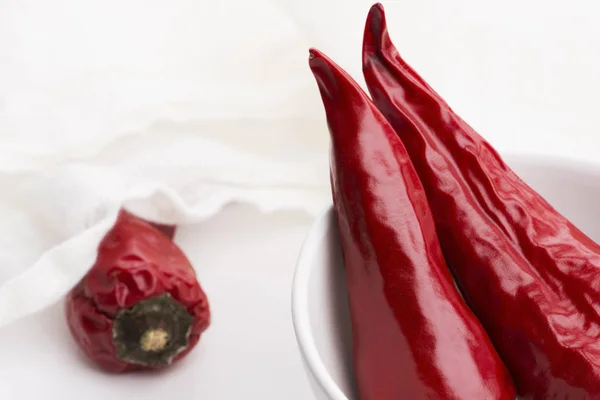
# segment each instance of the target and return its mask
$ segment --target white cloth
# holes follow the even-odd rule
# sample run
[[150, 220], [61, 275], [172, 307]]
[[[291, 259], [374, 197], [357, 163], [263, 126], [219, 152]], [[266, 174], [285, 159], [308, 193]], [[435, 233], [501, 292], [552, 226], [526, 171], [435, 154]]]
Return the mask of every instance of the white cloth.
[[[111, 226], [122, 204], [138, 215], [165, 223], [198, 223], [216, 213], [224, 205], [237, 201], [252, 203], [264, 211], [294, 209], [314, 213], [329, 202], [327, 166], [328, 138], [321, 102], [307, 64], [308, 46], [318, 46], [362, 83], [360, 53], [363, 24], [371, 1], [363, 0], [87, 0], [0, 0], [0, 327], [57, 302], [91, 267], [99, 240]], [[390, 0], [385, 3], [392, 36], [409, 62], [476, 128], [501, 149], [553, 153], [569, 148], [580, 157], [596, 158], [596, 151], [590, 138], [597, 129], [595, 93], [600, 92], [597, 12], [597, 3], [592, 0], [576, 0], [572, 2], [512, 0], [495, 4], [473, 0], [425, 0], [413, 2]]]
[[265, 212], [290, 209], [315, 214], [328, 203], [327, 136], [313, 80], [307, 67], [307, 45], [284, 9], [269, 1], [204, 1], [190, 0], [64, 1], [18, 0], [0, 2], [0, 326], [40, 310], [59, 300], [87, 271], [95, 259], [97, 244], [113, 223], [121, 205], [141, 216], [163, 223], [188, 224], [202, 222], [230, 202], [249, 202]]

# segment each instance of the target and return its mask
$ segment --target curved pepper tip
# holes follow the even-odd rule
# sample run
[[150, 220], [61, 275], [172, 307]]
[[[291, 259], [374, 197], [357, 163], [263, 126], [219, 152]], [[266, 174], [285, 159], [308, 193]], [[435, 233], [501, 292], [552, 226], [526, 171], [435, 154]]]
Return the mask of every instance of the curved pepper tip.
[[365, 25], [365, 29], [363, 37], [363, 70], [368, 69], [371, 62], [375, 59], [382, 59], [393, 58], [396, 51], [389, 34], [387, 26], [387, 20], [385, 15], [385, 11], [381, 3], [376, 3], [370, 8]]
[[391, 45], [390, 39], [387, 27], [386, 17], [384, 8], [381, 3], [376, 3], [371, 8], [367, 17], [364, 31], [363, 50], [363, 65], [367, 64], [370, 58], [379, 54], [386, 48]]
[[[342, 98], [348, 95], [349, 91], [354, 91], [364, 98], [368, 97], [362, 91], [359, 86], [347, 72], [322, 52], [315, 49], [311, 49], [309, 63], [310, 68], [316, 80], [323, 99], [332, 101], [336, 98]], [[346, 83], [342, 86], [340, 82]]]
[[384, 7], [381, 2], [376, 2], [378, 3], [373, 4], [369, 12], [369, 16], [374, 13], [379, 12], [380, 14], [384, 14]]
[[315, 48], [310, 48], [309, 51], [309, 64], [312, 68], [313, 63], [312, 60], [319, 59], [325, 59], [327, 58], [322, 52]]
[[320, 51], [312, 47], [309, 51], [309, 66], [317, 82], [320, 91], [323, 98], [333, 99], [336, 77], [336, 71], [338, 68], [333, 61], [332, 61]]

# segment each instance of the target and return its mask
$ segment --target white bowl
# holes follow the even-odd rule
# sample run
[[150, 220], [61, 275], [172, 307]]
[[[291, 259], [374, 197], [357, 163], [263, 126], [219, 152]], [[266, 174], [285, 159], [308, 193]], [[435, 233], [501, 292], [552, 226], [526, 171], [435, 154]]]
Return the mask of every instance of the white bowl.
[[[292, 303], [293, 323], [304, 366], [317, 400], [358, 400], [354, 385], [352, 361], [351, 334], [344, 270], [333, 209], [329, 207], [315, 222], [304, 243], [297, 263], [293, 286]], [[520, 155], [504, 157], [519, 175], [583, 231], [596, 240], [600, 240], [600, 166], [562, 159]]]

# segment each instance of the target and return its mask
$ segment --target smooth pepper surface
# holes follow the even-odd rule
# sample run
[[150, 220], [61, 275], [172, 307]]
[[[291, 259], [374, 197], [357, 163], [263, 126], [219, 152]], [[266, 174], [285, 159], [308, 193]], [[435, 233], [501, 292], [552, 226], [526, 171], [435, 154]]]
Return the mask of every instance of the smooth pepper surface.
[[523, 399], [600, 399], [600, 247], [571, 224], [509, 169], [495, 150], [458, 116], [451, 109], [400, 56], [389, 38], [382, 6], [374, 5], [368, 18], [363, 45], [363, 65], [366, 82], [374, 101], [395, 129], [405, 145], [426, 190], [446, 259], [470, 305], [479, 318], [515, 379], [518, 393]]
[[482, 327], [461, 297], [445, 264], [424, 190], [401, 142], [392, 128], [368, 97], [342, 69], [317, 50], [312, 50], [309, 63], [318, 85], [324, 105], [331, 137], [331, 182], [347, 277], [352, 326], [355, 375], [361, 400], [436, 399], [479, 400], [498, 399], [514, 400], [515, 393], [511, 378]]

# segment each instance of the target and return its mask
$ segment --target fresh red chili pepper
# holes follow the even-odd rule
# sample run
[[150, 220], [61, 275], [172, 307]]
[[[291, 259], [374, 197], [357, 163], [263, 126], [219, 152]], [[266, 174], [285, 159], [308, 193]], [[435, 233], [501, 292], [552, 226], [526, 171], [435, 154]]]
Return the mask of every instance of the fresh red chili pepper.
[[197, 280], [194, 269], [179, 247], [165, 234], [148, 223], [123, 210], [116, 223], [103, 239], [99, 247], [96, 262], [88, 273], [67, 296], [66, 307], [67, 322], [74, 339], [92, 361], [106, 370], [118, 372], [164, 367], [188, 354], [197, 343], [211, 321], [208, 300]]
[[347, 278], [353, 331], [355, 370], [361, 400], [412, 399], [462, 399], [466, 400], [515, 399], [515, 392], [511, 378], [482, 327], [461, 297], [445, 264], [424, 190], [400, 140], [384, 117], [357, 84], [339, 67], [317, 50], [311, 50], [310, 67], [317, 81], [326, 112], [332, 143], [331, 171], [332, 193], [337, 214]]
[[376, 104], [393, 126], [405, 145], [427, 193], [446, 260], [466, 298], [485, 328], [516, 381], [518, 394], [524, 399], [600, 399], [600, 279], [600, 247], [576, 228], [508, 168], [494, 149], [448, 107], [401, 58], [389, 37], [382, 7], [377, 5], [372, 8], [366, 25], [363, 52], [363, 65], [366, 82]]

